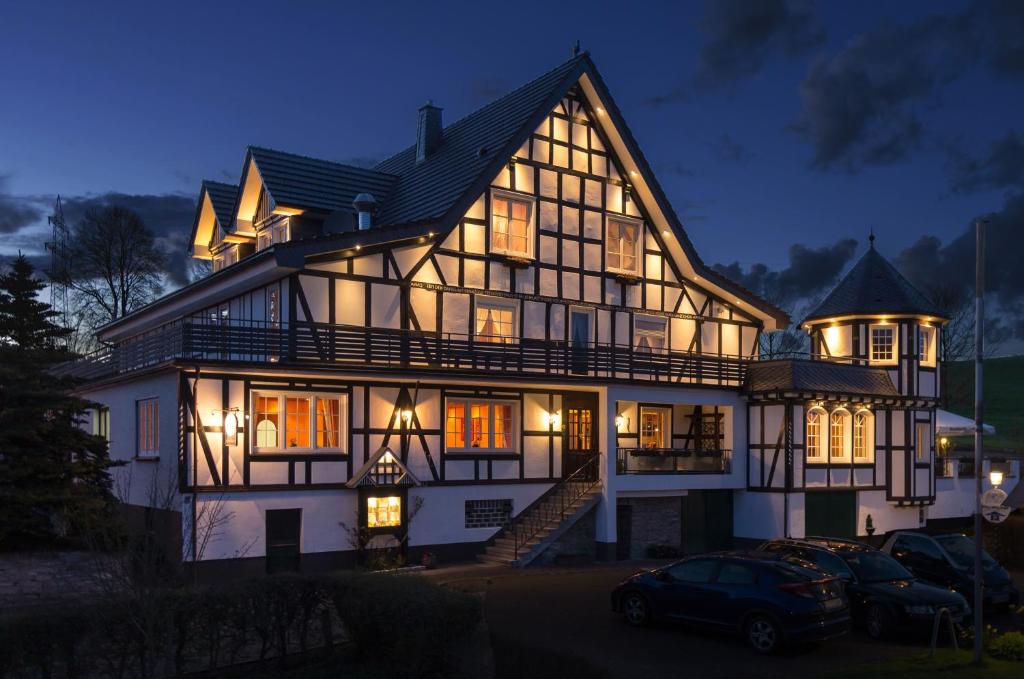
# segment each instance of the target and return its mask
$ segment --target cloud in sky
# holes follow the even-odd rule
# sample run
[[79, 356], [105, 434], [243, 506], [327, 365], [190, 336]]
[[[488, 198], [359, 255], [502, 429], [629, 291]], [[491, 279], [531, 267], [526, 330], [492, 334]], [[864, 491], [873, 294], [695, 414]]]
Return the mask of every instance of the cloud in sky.
[[953, 166], [952, 188], [955, 192], [970, 192], [989, 189], [1003, 189], [1024, 185], [1024, 141], [1017, 132], [1011, 131], [1004, 137], [992, 143], [987, 153], [979, 157], [972, 157], [960, 149], [950, 149], [949, 152]]
[[789, 265], [781, 270], [773, 270], [763, 263], [756, 263], [745, 270], [738, 262], [713, 265], [713, 269], [760, 295], [772, 303], [791, 309], [796, 305], [830, 289], [838, 281], [839, 276], [856, 252], [857, 241], [852, 239], [842, 239], [831, 245], [814, 248], [801, 244], [794, 244], [789, 248]]
[[8, 193], [10, 175], [0, 175], [0, 234], [7, 235], [16, 233], [24, 228], [40, 222], [45, 216], [44, 207], [38, 197], [12, 195]]
[[854, 171], [866, 165], [881, 165], [900, 161], [922, 146], [929, 133], [919, 114], [922, 108], [936, 104], [947, 85], [963, 77], [971, 68], [986, 68], [1000, 77], [1013, 78], [1024, 77], [1024, 2], [993, 0], [972, 3], [961, 13], [930, 16], [905, 26], [887, 23], [850, 39], [840, 51], [815, 61], [800, 86], [801, 115], [791, 127], [813, 146], [812, 166], [818, 169], [842, 168]]
[[705, 15], [699, 27], [708, 38], [701, 49], [696, 81], [700, 86], [713, 87], [755, 75], [770, 58], [777, 55], [796, 56], [820, 46], [825, 41], [825, 33], [811, 5], [797, 0], [761, 0], [755, 3], [748, 0], [716, 0], [708, 3]]

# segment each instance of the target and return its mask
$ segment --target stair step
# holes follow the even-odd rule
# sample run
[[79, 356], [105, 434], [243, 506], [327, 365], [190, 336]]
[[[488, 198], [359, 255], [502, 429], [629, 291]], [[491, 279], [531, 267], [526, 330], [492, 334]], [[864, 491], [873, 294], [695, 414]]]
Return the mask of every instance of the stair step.
[[495, 557], [486, 554], [477, 555], [477, 560], [483, 563], [493, 564], [498, 565], [511, 565], [511, 560]]

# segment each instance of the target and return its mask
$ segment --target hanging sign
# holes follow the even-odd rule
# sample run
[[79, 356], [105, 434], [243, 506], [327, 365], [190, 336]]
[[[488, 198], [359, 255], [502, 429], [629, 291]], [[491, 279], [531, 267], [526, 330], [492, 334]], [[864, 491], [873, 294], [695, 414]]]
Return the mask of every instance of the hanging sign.
[[982, 508], [982, 516], [988, 521], [995, 524], [1002, 523], [1008, 517], [1013, 509], [1004, 505], [1008, 494], [997, 487], [983, 493], [981, 500]]

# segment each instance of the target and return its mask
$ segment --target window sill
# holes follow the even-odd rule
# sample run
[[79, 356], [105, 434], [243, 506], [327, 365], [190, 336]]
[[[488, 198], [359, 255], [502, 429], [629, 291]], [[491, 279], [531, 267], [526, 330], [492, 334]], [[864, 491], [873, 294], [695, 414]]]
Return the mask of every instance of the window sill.
[[160, 458], [159, 454], [152, 455], [137, 455], [133, 457], [133, 461], [140, 462], [159, 462]]
[[607, 272], [613, 275], [616, 280], [624, 284], [631, 285], [639, 284], [641, 278], [640, 274], [631, 272], [619, 271], [611, 269], [606, 269]]
[[253, 459], [260, 459], [265, 461], [286, 460], [291, 460], [297, 458], [312, 458], [326, 460], [345, 460], [349, 458], [349, 453], [339, 450], [318, 450], [296, 449], [283, 449], [285, 450], [262, 451], [253, 451], [251, 455]]
[[532, 265], [535, 260], [533, 256], [508, 254], [503, 252], [491, 251], [491, 256], [503, 263], [513, 268], [526, 268]]

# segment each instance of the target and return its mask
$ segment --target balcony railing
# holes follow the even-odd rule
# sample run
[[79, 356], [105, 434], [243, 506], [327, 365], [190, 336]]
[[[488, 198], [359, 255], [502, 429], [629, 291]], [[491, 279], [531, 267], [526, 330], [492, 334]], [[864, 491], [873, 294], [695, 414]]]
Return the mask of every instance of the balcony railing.
[[313, 364], [355, 368], [372, 367], [419, 370], [482, 372], [513, 374], [714, 384], [740, 386], [746, 374], [746, 362], [738, 356], [712, 356], [689, 352], [640, 350], [629, 345], [595, 342], [582, 345], [573, 342], [499, 338], [489, 341], [470, 335], [311, 323], [277, 324], [239, 321], [228, 323], [180, 322], [129, 340], [66, 365], [60, 370], [89, 380], [127, 373], [173, 360], [251, 363]]
[[661, 448], [618, 448], [617, 453], [617, 474], [722, 474], [731, 472], [731, 449], [683, 449]]

